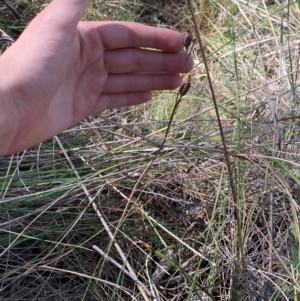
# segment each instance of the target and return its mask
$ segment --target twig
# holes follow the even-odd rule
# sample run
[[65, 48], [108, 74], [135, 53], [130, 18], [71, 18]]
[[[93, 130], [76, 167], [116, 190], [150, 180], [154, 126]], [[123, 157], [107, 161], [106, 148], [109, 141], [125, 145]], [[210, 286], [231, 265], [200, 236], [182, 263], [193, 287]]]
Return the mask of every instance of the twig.
[[95, 245], [93, 245], [93, 249], [107, 260], [113, 264], [123, 272], [135, 282], [140, 286], [143, 287], [144, 290], [148, 296], [152, 298], [153, 301], [156, 301], [156, 299], [152, 294], [145, 286], [137, 277], [134, 273], [134, 275], [127, 271], [124, 266], [122, 266], [116, 261], [107, 254], [100, 249], [100, 248]]

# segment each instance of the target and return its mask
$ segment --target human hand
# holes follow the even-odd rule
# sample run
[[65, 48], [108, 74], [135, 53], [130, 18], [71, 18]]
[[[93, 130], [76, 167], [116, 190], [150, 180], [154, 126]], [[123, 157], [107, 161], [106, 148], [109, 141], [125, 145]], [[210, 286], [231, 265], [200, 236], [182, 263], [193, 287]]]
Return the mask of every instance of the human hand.
[[77, 123], [85, 117], [110, 108], [139, 104], [151, 99], [151, 90], [173, 89], [179, 86], [181, 78], [179, 73], [190, 71], [193, 65], [191, 57], [187, 62], [183, 49], [183, 34], [167, 29], [151, 27], [136, 23], [126, 22], [83, 22], [79, 20], [90, 0], [53, 0], [29, 25], [17, 41], [0, 58], [0, 155], [15, 153], [48, 139]]

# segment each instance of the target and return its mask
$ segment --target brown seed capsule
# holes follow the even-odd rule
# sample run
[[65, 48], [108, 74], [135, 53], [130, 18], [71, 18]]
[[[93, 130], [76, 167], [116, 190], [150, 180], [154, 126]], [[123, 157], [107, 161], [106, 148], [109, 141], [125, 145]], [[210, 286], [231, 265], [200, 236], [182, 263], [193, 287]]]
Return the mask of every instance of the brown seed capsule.
[[189, 90], [191, 85], [190, 82], [186, 82], [182, 84], [180, 88], [179, 94], [182, 96], [186, 95], [187, 94]]
[[193, 39], [193, 35], [191, 33], [189, 29], [188, 29], [185, 34], [184, 36], [183, 45], [184, 45], [186, 49], [191, 45]]
[[191, 86], [190, 80], [190, 78], [191, 80], [190, 75], [188, 81], [181, 84], [179, 92], [180, 96], [183, 96], [187, 94]]
[[179, 94], [182, 96], [186, 95], [188, 92], [191, 86], [191, 75], [188, 76], [188, 81], [182, 83], [180, 87]]

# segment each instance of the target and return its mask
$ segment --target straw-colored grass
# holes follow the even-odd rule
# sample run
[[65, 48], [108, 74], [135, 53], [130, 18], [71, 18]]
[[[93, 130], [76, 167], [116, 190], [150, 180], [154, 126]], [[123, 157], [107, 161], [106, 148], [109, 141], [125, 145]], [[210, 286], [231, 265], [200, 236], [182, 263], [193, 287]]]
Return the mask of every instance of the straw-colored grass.
[[[152, 102], [136, 107], [115, 109], [90, 117], [52, 140], [13, 156], [0, 159], [0, 300], [235, 300], [300, 300], [299, 207], [300, 203], [299, 116], [299, 30], [300, 10], [299, 3], [290, 1], [193, 0], [192, 5], [204, 47], [205, 59], [201, 53], [188, 1], [109, 1], [92, 1], [85, 15], [86, 20], [134, 20], [157, 26], [168, 26], [184, 32], [190, 27], [196, 41], [189, 51], [195, 60], [190, 90], [180, 103], [170, 123], [178, 91], [155, 93]], [[4, 5], [0, 4], [0, 29], [15, 40], [24, 27]], [[43, 7], [45, 1], [14, 1], [10, 2], [27, 22]], [[213, 96], [216, 100], [224, 138], [222, 142]], [[164, 139], [168, 125], [170, 129], [163, 148], [157, 153], [158, 147]], [[206, 71], [204, 61], [208, 65], [209, 77]], [[207, 82], [211, 78], [212, 90]]]

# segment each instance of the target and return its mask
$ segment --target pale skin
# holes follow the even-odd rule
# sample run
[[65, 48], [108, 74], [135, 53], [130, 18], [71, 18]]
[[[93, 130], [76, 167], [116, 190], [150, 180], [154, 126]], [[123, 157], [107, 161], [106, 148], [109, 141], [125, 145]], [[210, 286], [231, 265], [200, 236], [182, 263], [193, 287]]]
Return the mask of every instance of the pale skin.
[[0, 156], [12, 154], [26, 149], [48, 139], [74, 125], [87, 116], [112, 108], [139, 104], [151, 100], [151, 90], [175, 89], [181, 84], [181, 73], [188, 72], [192, 69], [193, 63], [191, 57], [187, 60], [183, 48], [183, 34], [164, 28], [157, 28], [131, 22], [82, 22], [80, 19], [90, 0], [53, 0], [29, 25], [20, 37], [0, 58]]

